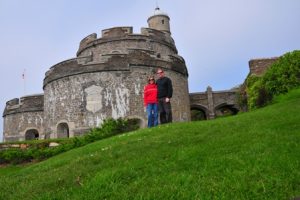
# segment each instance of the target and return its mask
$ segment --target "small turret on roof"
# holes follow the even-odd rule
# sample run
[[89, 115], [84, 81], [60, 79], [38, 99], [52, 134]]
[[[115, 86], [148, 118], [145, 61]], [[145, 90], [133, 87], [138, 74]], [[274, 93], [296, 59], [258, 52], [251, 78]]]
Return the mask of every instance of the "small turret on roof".
[[154, 14], [147, 19], [149, 20], [147, 20], [149, 28], [155, 29], [158, 30], [165, 32], [169, 34], [171, 34], [170, 29], [170, 22], [169, 24], [170, 19], [167, 13], [161, 11], [159, 7], [156, 7], [154, 11]]

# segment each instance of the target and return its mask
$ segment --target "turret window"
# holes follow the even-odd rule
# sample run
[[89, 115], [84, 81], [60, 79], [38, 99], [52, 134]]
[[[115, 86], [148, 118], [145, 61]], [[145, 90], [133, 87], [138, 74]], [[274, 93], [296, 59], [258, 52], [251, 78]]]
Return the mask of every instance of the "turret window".
[[164, 20], [162, 20], [162, 24], [164, 24]]

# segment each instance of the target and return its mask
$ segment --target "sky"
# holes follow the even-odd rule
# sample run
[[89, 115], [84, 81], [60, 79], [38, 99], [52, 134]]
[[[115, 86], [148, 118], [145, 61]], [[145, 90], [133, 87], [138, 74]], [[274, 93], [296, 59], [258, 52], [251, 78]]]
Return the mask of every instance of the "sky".
[[[175, 41], [178, 52], [185, 60], [189, 74], [189, 92], [201, 92], [206, 90], [207, 86], [211, 86], [214, 91], [230, 89], [242, 83], [249, 72], [248, 62], [250, 59], [275, 57], [280, 56], [287, 52], [300, 49], [300, 0], [180, 0], [55, 0], [0, 0], [0, 88], [1, 92], [0, 101], [0, 107], [3, 113], [7, 101], [27, 95], [43, 93], [42, 85], [45, 73], [50, 67], [62, 61], [75, 57], [81, 40], [89, 34], [94, 33], [101, 36], [101, 30], [118, 26], [132, 26], [135, 33], [140, 33], [140, 29], [147, 26], [147, 20], [154, 12], [156, 6], [169, 15], [172, 36]], [[0, 122], [0, 141], [2, 141], [3, 121], [1, 117]], [[25, 80], [21, 77], [25, 71]]]

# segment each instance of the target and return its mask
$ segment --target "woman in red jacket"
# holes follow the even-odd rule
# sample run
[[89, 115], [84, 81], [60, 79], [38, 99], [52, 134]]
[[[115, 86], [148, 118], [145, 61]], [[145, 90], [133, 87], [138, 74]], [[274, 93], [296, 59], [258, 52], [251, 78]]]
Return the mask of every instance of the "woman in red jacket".
[[155, 82], [155, 80], [153, 76], [150, 76], [148, 79], [148, 83], [144, 88], [144, 105], [146, 108], [148, 116], [148, 127], [158, 126], [158, 109], [157, 90], [157, 86]]

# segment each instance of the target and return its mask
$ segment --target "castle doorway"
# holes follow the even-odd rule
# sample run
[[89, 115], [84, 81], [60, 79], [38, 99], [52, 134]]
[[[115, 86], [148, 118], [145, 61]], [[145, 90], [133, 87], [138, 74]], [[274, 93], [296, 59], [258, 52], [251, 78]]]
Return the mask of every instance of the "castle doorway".
[[38, 139], [39, 138], [39, 134], [37, 130], [35, 129], [30, 129], [26, 131], [25, 136], [25, 140], [31, 140]]
[[69, 136], [69, 127], [67, 123], [60, 123], [59, 125], [58, 123], [57, 130], [57, 138], [68, 138]]

